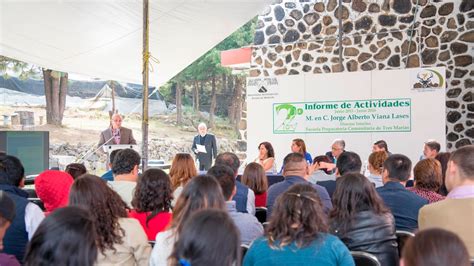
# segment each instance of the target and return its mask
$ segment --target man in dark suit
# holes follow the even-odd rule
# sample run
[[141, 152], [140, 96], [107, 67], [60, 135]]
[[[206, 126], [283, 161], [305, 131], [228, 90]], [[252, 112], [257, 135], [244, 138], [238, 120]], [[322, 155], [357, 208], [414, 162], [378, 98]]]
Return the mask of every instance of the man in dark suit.
[[384, 186], [376, 188], [379, 195], [383, 200], [385, 204], [391, 211], [395, 219], [396, 230], [414, 231], [418, 229], [418, 217], [419, 211], [424, 205], [428, 204], [428, 200], [425, 199], [410, 191], [405, 188], [405, 182], [409, 179], [411, 171], [411, 160], [404, 155], [398, 154], [392, 154], [383, 164], [383, 168], [382, 179]]
[[97, 147], [104, 145], [125, 144], [136, 144], [136, 141], [133, 136], [132, 130], [121, 126], [123, 119], [120, 114], [113, 114], [111, 121], [111, 125], [112, 126], [101, 132], [100, 136], [100, 140]]
[[[193, 141], [192, 150], [196, 155], [197, 159], [199, 162], [199, 171], [207, 171], [211, 167], [213, 158], [215, 158], [217, 154], [217, 150], [216, 139], [214, 135], [207, 133], [207, 126], [203, 123], [198, 124], [198, 129], [199, 135], [195, 136]], [[205, 152], [199, 149], [199, 147], [205, 147]]]

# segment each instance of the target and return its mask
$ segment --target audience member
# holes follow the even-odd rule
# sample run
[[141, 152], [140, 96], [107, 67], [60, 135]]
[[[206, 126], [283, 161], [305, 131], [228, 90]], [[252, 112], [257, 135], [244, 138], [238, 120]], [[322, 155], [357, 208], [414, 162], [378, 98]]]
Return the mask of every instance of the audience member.
[[173, 200], [172, 205], [175, 205], [176, 201], [183, 189], [186, 184], [190, 181], [192, 177], [194, 177], [198, 175], [196, 167], [193, 159], [191, 155], [187, 153], [179, 153], [175, 155], [175, 156], [172, 162], [171, 167], [169, 173], [171, 178], [171, 182], [173, 193]]
[[411, 238], [406, 242], [402, 252], [401, 266], [444, 266], [448, 265], [457, 266], [470, 266], [469, 254], [462, 240], [455, 234], [446, 230], [438, 228], [434, 228], [432, 229], [422, 230], [415, 235], [415, 237]]
[[437, 141], [433, 140], [427, 140], [429, 141], [425, 142], [423, 152], [424, 158], [429, 158], [434, 159], [440, 151], [441, 146], [440, 145]]
[[443, 196], [447, 196], [448, 192], [445, 183], [446, 172], [449, 159], [451, 155], [451, 153], [449, 152], [441, 152], [434, 158], [440, 162], [442, 171], [442, 184], [438, 191], [439, 194]]
[[388, 146], [385, 140], [379, 140], [375, 142], [372, 147], [372, 152], [385, 151], [388, 155], [392, 155], [391, 154], [388, 149]]
[[[336, 164], [336, 178], [345, 174], [350, 173], [360, 173], [361, 171], [362, 163], [359, 155], [353, 152], [346, 151], [339, 155]], [[325, 188], [331, 198], [336, 188], [336, 180], [327, 180], [325, 181], [320, 181], [316, 183]]]
[[194, 178], [185, 186], [176, 203], [176, 205], [173, 211], [173, 218], [170, 226], [168, 230], [158, 233], [156, 237], [156, 242], [151, 255], [150, 266], [166, 266], [174, 244], [181, 234], [183, 230], [183, 226], [192, 214], [199, 210], [206, 209], [214, 209], [225, 210], [225, 201], [218, 183], [214, 177], [209, 175], [201, 175]]
[[257, 163], [251, 163], [247, 165], [241, 178], [241, 183], [249, 187], [255, 194], [255, 207], [266, 207], [267, 200], [268, 180], [263, 167]]
[[336, 178], [335, 174], [332, 173], [332, 171], [328, 170], [327, 165], [332, 163], [329, 157], [325, 155], [320, 155], [322, 156], [317, 156], [313, 159], [313, 163], [309, 168], [309, 174], [308, 181], [314, 184], [315, 184], [319, 181], [335, 180]]
[[[3, 238], [6, 231], [13, 221], [15, 214], [15, 205], [12, 199], [8, 196], [6, 192], [0, 190], [0, 252], [4, 249], [3, 242]], [[21, 266], [15, 256], [3, 253], [0, 253], [0, 261], [0, 265]]]
[[112, 189], [116, 191], [126, 203], [131, 208], [131, 202], [133, 198], [133, 194], [136, 184], [138, 178], [138, 174], [140, 162], [140, 156], [135, 150], [128, 148], [130, 149], [124, 149], [117, 153], [115, 157], [113, 162], [112, 169], [114, 177], [114, 181], [108, 181], [108, 183]]
[[380, 150], [381, 151], [376, 151], [371, 153], [368, 160], [368, 169], [370, 174], [366, 177], [376, 186], [374, 187], [379, 187], [383, 186], [382, 178], [383, 166], [384, 161], [388, 158], [388, 155], [386, 151]]
[[112, 168], [113, 162], [118, 152], [119, 152], [123, 149], [116, 149], [111, 152], [108, 159], [109, 159], [108, 165], [108, 169], [110, 169], [101, 176], [101, 178], [107, 181], [113, 181], [114, 179], [113, 172]]
[[341, 239], [351, 251], [361, 251], [370, 253], [376, 256], [382, 265], [393, 266], [398, 266], [398, 252], [395, 231], [395, 224], [394, 217], [384, 205], [382, 200], [378, 195], [372, 183], [364, 176], [358, 173], [349, 173], [342, 176], [337, 179], [337, 184], [333, 199], [333, 208], [330, 214], [330, 231]]
[[62, 265], [76, 265], [93, 266], [97, 259], [96, 228], [89, 212], [83, 208], [70, 206], [69, 207], [61, 208], [55, 211], [45, 219], [40, 225], [29, 243], [25, 257], [25, 266]]
[[308, 165], [311, 165], [312, 163], [312, 156], [307, 151], [305, 143], [303, 139], [297, 138], [298, 139], [293, 139], [292, 143], [291, 148], [292, 153], [299, 153], [303, 155]]
[[435, 159], [423, 159], [416, 164], [414, 168], [414, 172], [415, 186], [407, 189], [422, 197], [426, 199], [431, 203], [439, 201], [444, 199], [445, 197], [437, 193], [442, 183], [441, 166], [439, 162]]
[[3, 252], [15, 256], [19, 262], [22, 262], [28, 240], [31, 238], [39, 225], [44, 218], [44, 213], [38, 206], [28, 201], [28, 193], [21, 189], [24, 185], [25, 180], [24, 175], [25, 173], [24, 168], [20, 160], [14, 156], [6, 155], [0, 155], [0, 190], [5, 192], [15, 203], [15, 216], [3, 239], [4, 248]]
[[399, 154], [395, 154], [388, 157], [383, 164], [383, 171], [382, 178], [384, 186], [377, 188], [377, 192], [383, 200], [386, 206], [390, 208], [395, 219], [396, 226], [396, 230], [415, 231], [418, 227], [418, 213], [420, 208], [424, 205], [428, 203], [428, 201], [405, 188], [405, 182], [409, 179], [412, 165], [410, 159], [404, 155]]
[[240, 247], [239, 234], [233, 222], [225, 212], [221, 210], [210, 209], [208, 210], [201, 210], [192, 215], [184, 224], [182, 233], [175, 244], [171, 255], [169, 265], [178, 266], [188, 265], [199, 266], [229, 266], [240, 265]]
[[[236, 183], [237, 188], [237, 192], [233, 199], [236, 203], [236, 207], [238, 212], [242, 212], [246, 213], [255, 214], [255, 195], [254, 191], [250, 189], [237, 180]], [[220, 153], [217, 157], [215, 161], [215, 165], [219, 164], [223, 164], [228, 166], [233, 169], [234, 173], [234, 177], [237, 178], [238, 174], [238, 170], [240, 165], [240, 161], [236, 154], [229, 152], [223, 152], [225, 153]]]
[[[225, 165], [215, 165], [208, 170], [208, 174], [214, 176], [217, 180], [221, 187], [224, 198], [226, 201], [227, 210], [230, 216], [239, 230], [240, 234], [241, 243], [248, 245], [254, 240], [259, 237], [263, 235], [263, 228], [261, 224], [254, 215], [247, 213], [241, 213], [237, 212], [236, 207], [235, 201], [231, 200], [236, 193], [236, 181], [234, 177], [233, 170], [229, 167]], [[256, 164], [260, 167], [262, 166]]]
[[259, 151], [259, 155], [255, 160], [255, 162], [260, 164], [264, 169], [265, 172], [276, 172], [275, 160], [274, 156], [275, 158], [274, 150], [270, 142], [261, 142], [258, 147]]
[[[307, 183], [301, 183], [294, 185], [278, 197], [267, 230], [267, 236], [258, 239], [254, 241], [245, 255], [243, 265], [248, 266], [256, 265], [260, 266], [269, 265], [355, 265], [350, 253], [346, 246], [336, 237], [327, 233], [328, 229], [326, 218], [318, 195], [311, 184]], [[304, 158], [300, 155], [304, 162]]]
[[72, 186], [69, 199], [70, 205], [83, 207], [90, 212], [95, 225], [96, 233], [96, 241], [98, 248], [98, 255], [97, 264], [102, 265], [144, 265], [148, 264], [151, 250], [147, 237], [140, 224], [136, 219], [128, 218], [127, 205], [116, 192], [109, 187], [101, 178], [93, 175], [86, 174], [77, 179]]
[[54, 170], [46, 170], [38, 175], [35, 179], [35, 190], [38, 196], [43, 203], [46, 210], [45, 214], [47, 215], [53, 211], [58, 208], [63, 207], [68, 205], [68, 201], [70, 189], [74, 181], [73, 177], [69, 174], [65, 172]]
[[157, 233], [165, 230], [170, 222], [172, 214], [170, 213], [171, 207], [172, 194], [170, 178], [163, 170], [157, 169], [147, 169], [141, 177], [139, 177], [132, 202], [132, 206], [134, 209], [130, 211], [129, 216], [138, 220], [142, 226], [149, 240], [155, 240]]
[[422, 208], [419, 215], [420, 223], [420, 229], [439, 227], [456, 233], [464, 242], [468, 250], [471, 257], [474, 257], [474, 228], [473, 224], [474, 216], [474, 165], [473, 161], [474, 155], [474, 145], [469, 145], [461, 148], [452, 153], [448, 165], [446, 176], [446, 186], [449, 192], [445, 200], [431, 204]]
[[270, 216], [274, 205], [278, 196], [285, 192], [290, 187], [295, 184], [302, 183], [307, 184], [311, 184], [315, 190], [318, 194], [322, 202], [324, 208], [324, 212], [328, 213], [332, 206], [331, 200], [325, 188], [319, 185], [309, 183], [306, 179], [308, 172], [308, 165], [304, 158], [302, 154], [298, 153], [289, 153], [284, 159], [284, 164], [285, 166], [283, 174], [284, 178], [284, 181], [277, 183], [273, 185], [268, 189], [267, 208], [267, 220]]
[[72, 163], [68, 165], [67, 164], [65, 171], [67, 173], [71, 175], [71, 176], [74, 180], [80, 176], [88, 172], [87, 171], [87, 170], [83, 163]]

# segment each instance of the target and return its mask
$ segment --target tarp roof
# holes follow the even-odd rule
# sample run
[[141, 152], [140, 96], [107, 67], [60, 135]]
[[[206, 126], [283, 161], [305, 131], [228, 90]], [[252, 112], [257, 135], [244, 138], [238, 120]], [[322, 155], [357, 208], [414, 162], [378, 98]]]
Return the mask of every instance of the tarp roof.
[[[142, 1], [136, 0], [84, 0], [38, 0], [22, 1], [0, 0], [0, 54], [46, 68], [125, 82], [142, 84]], [[153, 65], [154, 71], [150, 73], [150, 85], [159, 87], [207, 51], [263, 10], [270, 0], [150, 0], [150, 53], [161, 62]]]

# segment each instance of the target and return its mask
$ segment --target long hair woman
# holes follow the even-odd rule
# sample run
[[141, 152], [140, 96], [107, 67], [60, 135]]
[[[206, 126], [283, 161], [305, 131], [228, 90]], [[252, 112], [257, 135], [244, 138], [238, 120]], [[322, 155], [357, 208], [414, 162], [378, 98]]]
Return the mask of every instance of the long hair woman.
[[136, 219], [128, 218], [127, 205], [115, 191], [110, 188], [104, 180], [97, 176], [86, 174], [75, 180], [70, 193], [69, 204], [75, 206], [79, 206], [89, 210], [96, 227], [96, 240], [99, 252], [98, 255], [97, 264], [102, 265], [143, 265], [148, 264], [151, 248], [148, 242], [147, 237], [140, 224]]
[[[184, 187], [191, 179], [193, 177], [197, 176], [197, 170], [193, 159], [191, 155], [187, 153], [179, 153], [175, 155], [175, 156], [172, 162], [171, 167], [169, 173], [171, 180], [174, 201], [178, 198]], [[174, 207], [175, 201], [172, 204]]]
[[63, 265], [78, 266], [93, 266], [97, 258], [96, 233], [93, 219], [88, 211], [82, 208], [70, 206], [58, 209], [44, 219], [37, 229], [28, 245], [25, 258], [25, 266], [32, 266]]
[[328, 227], [325, 215], [318, 195], [314, 188], [309, 184], [295, 184], [277, 198], [270, 220], [266, 236], [255, 240], [245, 255], [243, 265], [247, 266], [256, 265], [355, 265], [348, 248], [336, 237], [328, 234]]
[[149, 240], [155, 240], [156, 235], [157, 233], [165, 230], [171, 220], [172, 214], [170, 213], [171, 207], [172, 194], [170, 178], [163, 170], [157, 169], [148, 169], [138, 179], [133, 198], [132, 205], [134, 209], [130, 211], [129, 215], [139, 221], [146, 233]]
[[297, 138], [292, 140], [291, 150], [296, 153], [300, 153], [304, 156], [306, 161], [307, 161], [308, 165], [311, 165], [312, 163], [312, 156], [307, 151], [306, 145], [303, 139]]
[[383, 164], [388, 157], [388, 155], [386, 151], [375, 151], [377, 152], [373, 152], [369, 155], [368, 162], [368, 169], [370, 173], [371, 174], [367, 177], [376, 187], [380, 187], [383, 186], [382, 178]]
[[173, 210], [173, 218], [169, 229], [165, 231], [158, 233], [156, 237], [156, 242], [152, 252], [150, 265], [168, 265], [167, 261], [173, 246], [183, 229], [183, 225], [193, 213], [199, 210], [210, 208], [226, 210], [225, 201], [220, 186], [214, 177], [207, 175], [202, 175], [194, 178], [186, 185], [176, 202], [176, 204]]
[[336, 179], [336, 189], [333, 198], [333, 209], [330, 213], [330, 231], [341, 239], [351, 251], [363, 251], [368, 252], [374, 255], [378, 258], [382, 265], [398, 265], [398, 253], [395, 232], [395, 223], [394, 218], [390, 212], [384, 205], [382, 200], [378, 195], [372, 183], [364, 176], [358, 173], [348, 173]]
[[233, 221], [226, 211], [213, 209], [196, 211], [184, 224], [182, 233], [175, 244], [170, 259], [170, 265], [217, 266], [227, 266], [240, 265], [240, 244], [239, 233]]
[[259, 155], [255, 160], [256, 163], [260, 164], [263, 168], [265, 172], [272, 172], [276, 171], [275, 160], [275, 155], [274, 150], [270, 142], [263, 142], [258, 145], [259, 153]]
[[267, 197], [268, 181], [264, 169], [260, 164], [254, 162], [247, 165], [241, 178], [241, 183], [249, 187], [255, 194], [255, 207], [266, 207]]

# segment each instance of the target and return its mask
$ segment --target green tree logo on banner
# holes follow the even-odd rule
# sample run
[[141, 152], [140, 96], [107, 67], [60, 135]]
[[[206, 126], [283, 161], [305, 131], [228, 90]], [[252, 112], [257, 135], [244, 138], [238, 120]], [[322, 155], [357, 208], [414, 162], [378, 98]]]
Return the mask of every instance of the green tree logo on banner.
[[289, 103], [282, 103], [284, 104], [279, 104], [275, 105], [275, 110], [274, 110], [276, 114], [275, 120], [276, 126], [275, 131], [284, 132], [294, 132], [298, 124], [295, 120], [295, 118], [303, 113], [303, 109], [302, 108], [298, 108], [294, 105]]

